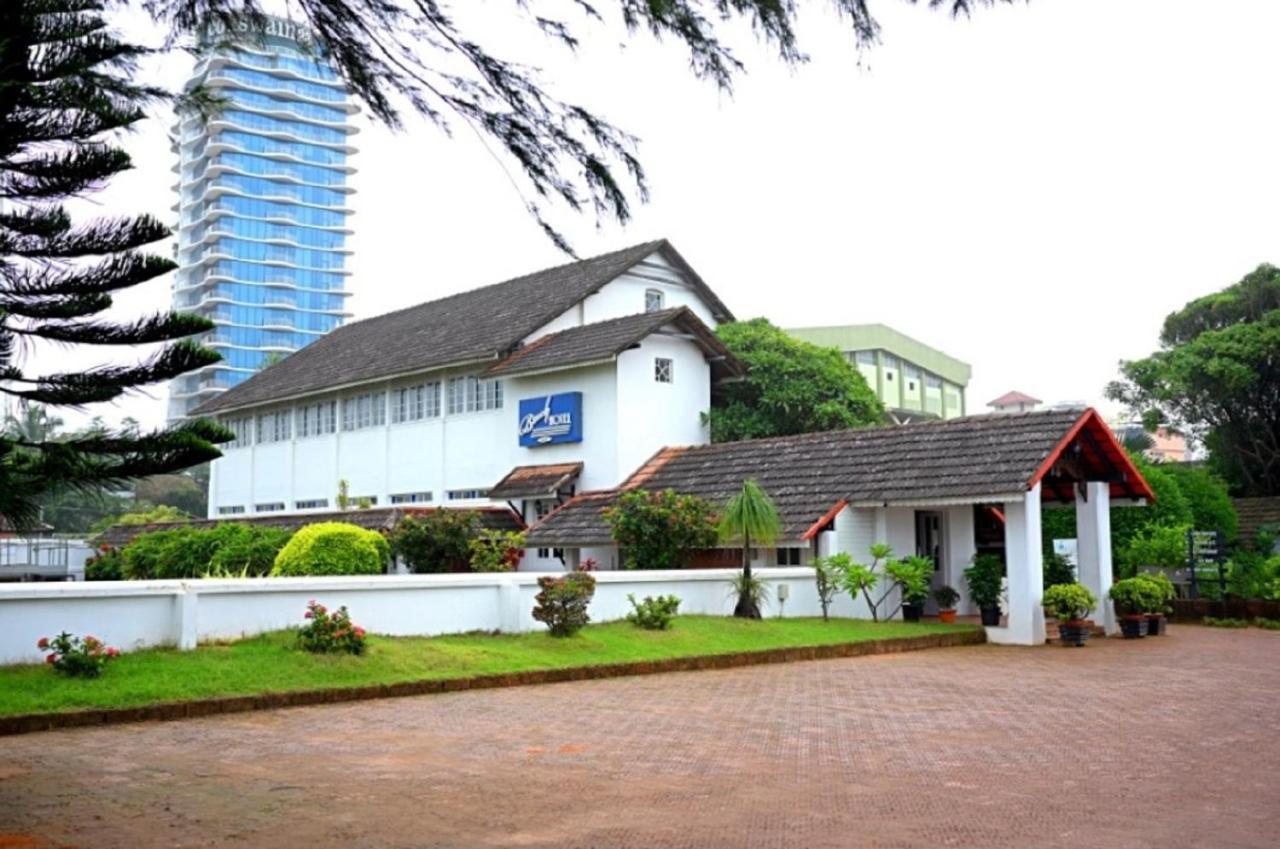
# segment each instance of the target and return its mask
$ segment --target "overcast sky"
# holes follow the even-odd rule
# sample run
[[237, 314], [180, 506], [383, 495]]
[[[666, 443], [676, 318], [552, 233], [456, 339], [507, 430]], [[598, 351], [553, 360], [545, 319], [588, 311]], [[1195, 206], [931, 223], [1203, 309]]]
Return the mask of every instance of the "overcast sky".
[[[1119, 361], [1152, 351], [1164, 315], [1194, 297], [1231, 284], [1261, 262], [1278, 260], [1280, 166], [1275, 51], [1280, 5], [1272, 0], [1044, 0], [980, 10], [969, 21], [894, 0], [877, 0], [884, 42], [858, 59], [850, 32], [820, 2], [806, 3], [800, 39], [813, 61], [787, 70], [745, 36], [737, 45], [748, 67], [731, 99], [689, 76], [683, 52], [641, 36], [624, 46], [618, 29], [586, 26], [586, 48], [575, 58], [489, 19], [484, 26], [503, 45], [521, 44], [562, 97], [580, 100], [639, 137], [653, 197], [625, 230], [558, 217], [582, 256], [667, 236], [740, 318], [763, 315], [782, 326], [883, 322], [973, 365], [969, 410], [1015, 388], [1049, 400], [1098, 402]], [[360, 122], [351, 309], [360, 319], [565, 261], [528, 216], [502, 169], [467, 130], [450, 138], [413, 116], [400, 134]], [[126, 141], [139, 166], [97, 197], [99, 209], [173, 215], [167, 115], [159, 115]], [[143, 285], [117, 299], [121, 314], [168, 306], [168, 279]], [[160, 423], [164, 391], [91, 411]], [[170, 85], [180, 85], [191, 59], [178, 54], [154, 70]], [[79, 354], [40, 352], [41, 369], [85, 361]], [[472, 6], [492, 14], [509, 2]]]

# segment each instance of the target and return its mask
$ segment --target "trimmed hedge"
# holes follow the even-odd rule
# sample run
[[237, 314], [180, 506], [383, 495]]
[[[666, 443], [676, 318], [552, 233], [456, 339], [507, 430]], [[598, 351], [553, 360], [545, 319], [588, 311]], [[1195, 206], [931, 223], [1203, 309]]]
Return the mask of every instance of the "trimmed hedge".
[[339, 522], [325, 522], [306, 526], [296, 532], [276, 557], [271, 576], [306, 576], [369, 575], [383, 573], [390, 558], [390, 548], [385, 538], [378, 532]]
[[119, 551], [122, 576], [129, 579], [186, 579], [202, 577], [210, 573], [219, 576], [262, 576], [271, 572], [277, 553], [290, 538], [291, 532], [277, 528], [257, 527], [231, 523], [209, 528], [182, 527], [141, 534]]

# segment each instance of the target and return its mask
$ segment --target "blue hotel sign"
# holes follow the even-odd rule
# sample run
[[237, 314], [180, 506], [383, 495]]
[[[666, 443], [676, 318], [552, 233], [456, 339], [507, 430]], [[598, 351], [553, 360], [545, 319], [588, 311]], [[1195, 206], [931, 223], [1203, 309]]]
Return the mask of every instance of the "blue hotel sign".
[[523, 399], [519, 403], [518, 435], [520, 445], [526, 447], [537, 447], [550, 444], [582, 442], [582, 392], [569, 392]]

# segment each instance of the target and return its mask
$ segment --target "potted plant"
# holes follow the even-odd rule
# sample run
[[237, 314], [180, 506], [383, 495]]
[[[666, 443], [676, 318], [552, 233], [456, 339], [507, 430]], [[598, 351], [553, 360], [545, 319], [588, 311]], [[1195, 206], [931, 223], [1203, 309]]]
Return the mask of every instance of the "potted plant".
[[964, 576], [969, 592], [969, 597], [980, 609], [982, 625], [987, 626], [998, 626], [1000, 621], [1000, 598], [1004, 568], [1001, 558], [995, 554], [983, 553], [974, 556], [972, 564], [964, 570]]
[[1043, 605], [1051, 610], [1058, 621], [1060, 643], [1067, 646], [1084, 646], [1090, 634], [1090, 624], [1085, 617], [1096, 605], [1096, 599], [1089, 589], [1078, 583], [1055, 584], [1044, 591]]
[[1140, 638], [1146, 635], [1148, 626], [1147, 611], [1158, 602], [1150, 582], [1140, 577], [1119, 580], [1110, 588], [1109, 595], [1115, 604], [1120, 615], [1120, 625], [1123, 636], [1128, 639]]
[[925, 603], [929, 596], [929, 579], [933, 569], [933, 562], [929, 557], [915, 556], [885, 564], [885, 571], [899, 586], [901, 594], [901, 606], [904, 622], [918, 622], [922, 618]]
[[1170, 603], [1177, 593], [1168, 576], [1162, 573], [1144, 573], [1137, 577], [1147, 581], [1150, 586], [1152, 595], [1151, 602], [1155, 605], [1146, 611], [1147, 621], [1147, 632], [1149, 636], [1158, 636], [1166, 633], [1167, 622], [1166, 614], [1172, 612]]
[[955, 606], [961, 596], [957, 591], [948, 585], [943, 585], [933, 591], [933, 597], [939, 608], [939, 620], [944, 623], [954, 623], [956, 619], [956, 611]]

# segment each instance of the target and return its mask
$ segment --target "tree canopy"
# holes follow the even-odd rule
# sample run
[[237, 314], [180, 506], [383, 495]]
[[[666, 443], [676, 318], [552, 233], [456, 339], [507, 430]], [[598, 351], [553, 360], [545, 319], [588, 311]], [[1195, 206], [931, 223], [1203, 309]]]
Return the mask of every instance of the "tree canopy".
[[723, 325], [716, 331], [730, 352], [749, 367], [745, 380], [720, 387], [708, 415], [713, 442], [719, 442], [842, 429], [882, 423], [884, 407], [858, 370], [839, 351], [795, 339], [761, 317], [753, 320]]
[[[140, 476], [172, 472], [218, 456], [215, 444], [232, 436], [214, 423], [200, 421], [181, 427], [145, 433], [99, 429], [63, 438], [54, 437], [56, 416], [45, 411], [38, 423], [29, 405], [75, 408], [116, 399], [139, 387], [167, 380], [220, 359], [217, 354], [184, 338], [211, 328], [213, 323], [184, 313], [163, 313], [121, 323], [104, 318], [114, 293], [156, 277], [174, 268], [173, 261], [142, 250], [169, 235], [168, 227], [153, 217], [105, 218], [75, 225], [63, 202], [86, 195], [131, 166], [130, 157], [111, 140], [144, 117], [143, 108], [163, 93], [132, 82], [138, 60], [146, 50], [117, 40], [101, 17], [107, 0], [8, 0], [0, 5], [0, 391], [26, 406], [15, 426], [0, 434], [0, 512], [19, 528], [37, 521], [42, 498], [59, 491], [93, 493]], [[126, 365], [109, 364], [66, 372], [31, 373], [32, 348], [49, 343], [67, 346], [158, 347], [154, 355]]]
[[1149, 424], [1168, 423], [1203, 441], [1210, 451], [1211, 465], [1242, 495], [1280, 495], [1280, 268], [1263, 264], [1233, 286], [1191, 302], [1166, 318], [1161, 336], [1161, 349], [1145, 358], [1121, 363], [1122, 379], [1107, 386], [1107, 397], [1123, 402]]
[[[405, 105], [448, 133], [462, 125], [475, 133], [524, 178], [518, 185], [528, 210], [562, 250], [572, 250], [544, 212], [547, 201], [625, 224], [632, 216], [632, 198], [647, 199], [648, 183], [634, 136], [587, 107], [559, 98], [530, 65], [501, 55], [491, 44], [498, 39], [479, 34], [476, 20], [433, 0], [291, 0], [290, 7], [327, 48], [349, 87], [376, 118], [394, 128], [400, 126]], [[728, 93], [745, 67], [728, 39], [743, 23], [783, 64], [796, 65], [807, 61], [795, 29], [801, 3], [796, 0], [575, 0], [565, 3], [542, 0], [512, 0], [507, 11], [486, 7], [483, 18], [490, 21], [501, 15], [561, 48], [575, 52], [587, 37], [623, 41], [644, 33], [683, 47], [692, 74]], [[263, 3], [258, 0], [132, 0], [171, 28], [175, 38], [212, 22], [233, 31], [238, 21], [263, 22]], [[849, 26], [853, 43], [860, 49], [876, 43], [881, 29], [864, 0], [827, 0]], [[1012, 0], [927, 0], [928, 5], [962, 16], [977, 6]]]

